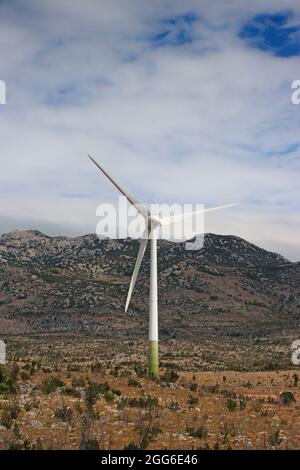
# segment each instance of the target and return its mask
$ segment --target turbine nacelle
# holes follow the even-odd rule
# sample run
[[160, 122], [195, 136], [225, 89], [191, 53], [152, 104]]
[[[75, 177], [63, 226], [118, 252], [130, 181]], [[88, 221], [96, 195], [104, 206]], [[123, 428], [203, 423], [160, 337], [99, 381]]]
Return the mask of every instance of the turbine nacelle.
[[147, 219], [147, 220], [146, 224], [148, 229], [150, 233], [155, 229], [156, 229], [161, 226], [162, 226], [162, 224], [160, 220], [160, 216], [158, 215], [150, 215]]

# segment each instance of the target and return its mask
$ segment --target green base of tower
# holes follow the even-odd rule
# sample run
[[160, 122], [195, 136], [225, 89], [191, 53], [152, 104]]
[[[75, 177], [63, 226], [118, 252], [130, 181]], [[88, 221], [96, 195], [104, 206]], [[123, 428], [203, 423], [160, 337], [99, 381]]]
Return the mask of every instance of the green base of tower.
[[149, 344], [149, 364], [148, 371], [149, 377], [155, 379], [159, 378], [159, 374], [158, 355], [158, 341], [150, 341]]

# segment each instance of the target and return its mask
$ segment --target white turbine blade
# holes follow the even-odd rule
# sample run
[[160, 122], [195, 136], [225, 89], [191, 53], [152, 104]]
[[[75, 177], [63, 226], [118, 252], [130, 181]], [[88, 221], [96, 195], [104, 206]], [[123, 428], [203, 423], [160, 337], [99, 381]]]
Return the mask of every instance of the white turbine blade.
[[135, 265], [130, 284], [127, 297], [125, 308], [125, 313], [127, 312], [130, 302], [132, 294], [137, 278], [141, 264], [146, 248], [148, 240], [146, 239], [141, 239], [139, 250]]
[[124, 188], [123, 188], [119, 182], [117, 182], [115, 178], [113, 178], [111, 174], [107, 171], [97, 162], [89, 155], [88, 156], [90, 159], [100, 170], [114, 185], [128, 200], [142, 215], [145, 219], [146, 218], [150, 215], [150, 212], [147, 207], [142, 204], [135, 198]]
[[163, 225], [167, 225], [184, 220], [186, 218], [197, 215], [198, 214], [215, 211], [220, 210], [231, 207], [237, 205], [235, 204], [229, 204], [225, 205], [212, 208], [198, 210], [198, 211], [191, 212], [175, 215], [168, 217], [163, 217], [159, 219], [160, 224]]

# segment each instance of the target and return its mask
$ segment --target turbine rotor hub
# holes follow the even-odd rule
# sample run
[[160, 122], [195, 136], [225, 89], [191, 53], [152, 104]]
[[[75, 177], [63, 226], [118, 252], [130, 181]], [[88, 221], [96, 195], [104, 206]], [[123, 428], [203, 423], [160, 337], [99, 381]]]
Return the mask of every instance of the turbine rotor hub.
[[156, 216], [152, 215], [148, 217], [147, 222], [148, 228], [149, 230], [154, 229], [162, 225], [161, 224], [161, 223], [158, 216]]

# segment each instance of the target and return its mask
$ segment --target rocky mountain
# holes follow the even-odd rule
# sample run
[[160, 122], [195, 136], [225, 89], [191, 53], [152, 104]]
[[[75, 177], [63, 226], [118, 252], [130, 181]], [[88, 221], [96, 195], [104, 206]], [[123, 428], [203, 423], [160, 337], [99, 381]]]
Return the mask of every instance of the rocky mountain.
[[[37, 231], [13, 231], [0, 237], [0, 309], [1, 335], [26, 334], [90, 333], [104, 337], [111, 336], [130, 337], [146, 335], [148, 318], [148, 283], [149, 263], [147, 253], [144, 259], [129, 313], [123, 314], [127, 291], [138, 248], [138, 242], [133, 240], [99, 240], [94, 234], [75, 238], [63, 237], [51, 237]], [[158, 251], [160, 319], [160, 333], [162, 337], [198, 338], [210, 335], [221, 337], [245, 337], [251, 334], [258, 336], [270, 335], [277, 336], [284, 332], [299, 328], [300, 320], [300, 263], [293, 263], [279, 255], [262, 249], [238, 237], [206, 234], [203, 249], [187, 250], [185, 244], [160, 241]]]

